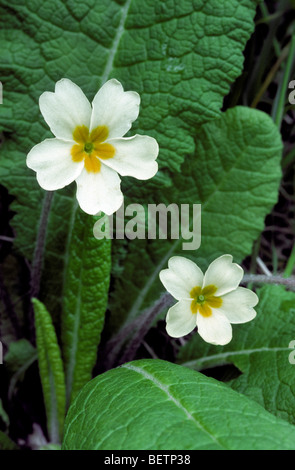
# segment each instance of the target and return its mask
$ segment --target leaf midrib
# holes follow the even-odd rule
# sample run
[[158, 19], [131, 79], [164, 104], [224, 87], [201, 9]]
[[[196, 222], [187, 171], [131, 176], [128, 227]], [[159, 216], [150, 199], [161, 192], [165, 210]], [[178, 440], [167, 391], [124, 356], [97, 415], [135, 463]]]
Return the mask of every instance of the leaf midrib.
[[182, 405], [178, 399], [173, 396], [166, 385], [162, 383], [154, 376], [143, 369], [139, 367], [133, 365], [129, 364], [125, 364], [121, 367], [135, 372], [141, 375], [146, 379], [150, 381], [167, 395], [168, 399], [174, 403], [186, 416], [189, 420], [193, 422], [197, 427], [200, 430], [205, 434], [216, 444], [221, 448], [226, 449], [226, 447], [211, 433]]
[[104, 71], [102, 75], [102, 84], [104, 84], [107, 80], [113, 67], [114, 59], [117, 52], [120, 41], [123, 34], [125, 30], [124, 25], [125, 27], [125, 22], [127, 17], [130, 5], [132, 0], [127, 0], [121, 11], [121, 17], [113, 43], [108, 58]]
[[[189, 361], [185, 362], [181, 362], [181, 365], [185, 367], [192, 368], [196, 370], [202, 370], [202, 366], [200, 369], [198, 366], [203, 363], [210, 362], [210, 366], [213, 364], [216, 365], [214, 366], [223, 364], [227, 362], [222, 362], [222, 359], [226, 359], [230, 357], [240, 356], [245, 355], [250, 355], [256, 353], [269, 353], [278, 352], [285, 351], [283, 352], [291, 351], [291, 349], [286, 347], [276, 347], [272, 348], [266, 347], [262, 347], [260, 348], [246, 349], [242, 350], [225, 352], [203, 357]], [[221, 358], [221, 362], [217, 361]]]

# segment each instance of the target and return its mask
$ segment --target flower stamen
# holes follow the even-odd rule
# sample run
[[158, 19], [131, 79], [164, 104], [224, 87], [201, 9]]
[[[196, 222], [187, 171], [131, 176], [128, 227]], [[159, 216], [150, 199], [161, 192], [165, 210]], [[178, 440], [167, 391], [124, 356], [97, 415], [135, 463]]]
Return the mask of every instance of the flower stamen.
[[100, 171], [101, 167], [100, 159], [106, 159], [113, 158], [115, 154], [115, 148], [110, 144], [105, 142], [109, 133], [107, 126], [98, 126], [89, 133], [89, 129], [85, 125], [81, 126], [77, 126], [73, 133], [73, 139], [78, 143], [72, 146], [71, 153], [72, 159], [75, 163], [84, 160], [84, 166], [87, 172], [92, 172], [96, 173]]
[[190, 297], [193, 299], [191, 303], [191, 310], [194, 315], [198, 312], [204, 317], [208, 317], [212, 315], [212, 308], [217, 308], [221, 307], [222, 303], [222, 298], [220, 297], [214, 296], [215, 292], [217, 291], [217, 287], [213, 285], [208, 285], [202, 289], [199, 285], [193, 288], [190, 293]]

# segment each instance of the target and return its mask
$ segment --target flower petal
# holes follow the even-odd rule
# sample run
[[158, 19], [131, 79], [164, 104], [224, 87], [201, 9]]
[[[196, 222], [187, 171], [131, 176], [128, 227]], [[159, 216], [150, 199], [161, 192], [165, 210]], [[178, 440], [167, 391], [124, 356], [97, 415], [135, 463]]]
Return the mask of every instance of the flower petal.
[[212, 308], [212, 315], [207, 317], [203, 317], [199, 312], [197, 315], [197, 322], [198, 332], [203, 339], [207, 342], [211, 344], [218, 345], [224, 345], [230, 342], [232, 338], [232, 328], [229, 321], [223, 314], [216, 310]]
[[241, 287], [238, 287], [237, 289], [227, 294], [222, 297], [222, 305], [219, 309], [227, 318], [230, 322], [234, 324], [243, 323], [250, 321], [256, 317], [256, 311], [252, 308], [257, 304], [259, 300], [257, 296], [254, 292], [249, 289]]
[[62, 79], [56, 83], [55, 92], [45, 92], [40, 96], [39, 103], [41, 112], [45, 120], [49, 126], [53, 134], [57, 137], [61, 139], [73, 141], [73, 133], [76, 127], [83, 125], [89, 128], [90, 124], [91, 112], [92, 112], [90, 103], [80, 88], [69, 79]]
[[33, 147], [27, 156], [27, 166], [31, 169], [37, 172], [37, 181], [43, 189], [50, 191], [60, 189], [74, 181], [81, 173], [84, 165], [84, 161], [74, 162], [71, 155], [72, 143], [63, 141], [58, 139], [47, 139]]
[[140, 97], [137, 92], [132, 91], [124, 92], [123, 88], [120, 82], [114, 79], [111, 79], [104, 84], [97, 93], [94, 98], [92, 104], [91, 130], [97, 127], [103, 125], [108, 127], [109, 132], [108, 139], [122, 137], [132, 127], [132, 122], [136, 120], [139, 112]]
[[199, 267], [192, 261], [186, 258], [179, 256], [173, 256], [168, 263], [168, 269], [164, 269], [159, 273], [160, 279], [166, 289], [172, 296], [178, 300], [183, 299], [191, 300], [190, 291], [197, 286], [202, 286], [203, 280], [203, 274]]
[[96, 172], [89, 172], [85, 169], [83, 169], [82, 173], [77, 179], [77, 199], [82, 210], [87, 213], [94, 215], [101, 211], [108, 215], [110, 215], [119, 209], [123, 202], [123, 195], [120, 188], [120, 179], [117, 173], [103, 164], [101, 163], [100, 171]]
[[196, 315], [192, 313], [190, 306], [190, 302], [186, 300], [182, 300], [170, 308], [167, 314], [166, 321], [167, 322], [166, 327], [167, 332], [171, 337], [178, 338], [186, 335], [190, 333], [196, 326]]
[[159, 149], [157, 141], [153, 137], [138, 135], [128, 138], [108, 139], [108, 143], [112, 145], [115, 149], [115, 153], [114, 157], [107, 160], [105, 164], [116, 171], [123, 176], [131, 176], [141, 180], [146, 180], [153, 177], [158, 172], [158, 165], [155, 161], [158, 155]]
[[237, 288], [243, 277], [243, 269], [238, 265], [232, 262], [233, 256], [226, 254], [214, 260], [209, 266], [205, 274], [204, 279], [203, 287], [210, 285], [213, 285], [217, 287], [217, 291], [213, 294], [216, 296], [220, 296], [230, 292]]

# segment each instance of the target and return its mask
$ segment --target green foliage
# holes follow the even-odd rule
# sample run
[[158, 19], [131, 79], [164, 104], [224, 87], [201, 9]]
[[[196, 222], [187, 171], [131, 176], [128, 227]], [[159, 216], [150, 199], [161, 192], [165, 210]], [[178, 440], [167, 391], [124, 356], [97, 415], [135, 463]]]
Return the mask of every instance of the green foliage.
[[68, 401], [73, 398], [83, 385], [92, 378], [92, 370], [96, 362], [97, 348], [100, 341], [100, 334], [103, 327], [108, 295], [111, 265], [111, 240], [100, 240], [94, 239], [93, 228], [96, 218], [89, 216], [81, 211], [77, 210], [72, 232], [72, 236], [69, 246], [64, 294], [62, 325], [62, 336]]
[[[1, 341], [7, 345], [18, 338], [20, 333], [20, 326], [23, 321], [23, 305], [19, 300], [21, 293], [21, 283], [22, 279], [21, 274], [21, 270], [19, 264], [19, 259], [17, 256], [9, 255], [1, 262], [0, 281], [0, 293], [1, 291], [0, 300], [1, 322]], [[1, 233], [2, 233], [4, 222], [1, 214]]]
[[[39, 300], [33, 299], [39, 368], [47, 417], [50, 442], [41, 448], [59, 450], [67, 405], [71, 404], [66, 422], [63, 449], [294, 449], [294, 365], [289, 363], [289, 342], [295, 338], [294, 295], [280, 287], [266, 287], [261, 290], [257, 319], [249, 324], [234, 326], [234, 340], [224, 348], [207, 345], [196, 334], [180, 352], [178, 361], [186, 367], [159, 360], [134, 361], [92, 378], [107, 308], [109, 312], [105, 337], [110, 340], [119, 331], [118, 340], [108, 358], [97, 356], [103, 370], [117, 361], [127, 340], [137, 337], [128, 325], [154, 303], [163, 290], [158, 276], [172, 255], [179, 254], [195, 260], [203, 270], [218, 255], [230, 253], [239, 264], [251, 253], [253, 243], [263, 231], [265, 218], [277, 201], [281, 174], [282, 143], [279, 131], [266, 113], [235, 104], [235, 97], [224, 109], [224, 99], [242, 71], [246, 44], [253, 30], [257, 0], [164, 0], [89, 0], [85, 3], [68, 0], [45, 2], [38, 0], [2, 0], [0, 18], [1, 76], [4, 100], [0, 107], [0, 129], [4, 137], [1, 147], [0, 181], [14, 198], [11, 207], [15, 250], [1, 262], [0, 290], [6, 293], [0, 299], [2, 338], [8, 349], [4, 361], [9, 373], [8, 399], [17, 394], [17, 385], [36, 358], [36, 349], [20, 334], [30, 317], [27, 311], [29, 288], [22, 281], [23, 271], [16, 265], [21, 257], [26, 266], [36, 267], [36, 253], [44, 241], [44, 252], [38, 261], [41, 274]], [[183, 240], [108, 240], [96, 240], [91, 232], [96, 218], [82, 213], [77, 207], [74, 184], [54, 193], [47, 220], [42, 222], [42, 212], [49, 198], [37, 184], [35, 173], [26, 167], [26, 155], [33, 146], [51, 134], [39, 111], [38, 100], [43, 91], [53, 91], [55, 83], [65, 76], [79, 85], [90, 100], [105, 81], [113, 77], [121, 81], [125, 90], [136, 90], [141, 96], [140, 115], [129, 134], [147, 134], [156, 138], [160, 148], [158, 173], [152, 180], [142, 182], [127, 177], [121, 182], [126, 204], [202, 204], [202, 244], [198, 251], [182, 251]], [[243, 373], [225, 385], [188, 368], [204, 369], [232, 363]], [[247, 104], [259, 97], [267, 74], [262, 61], [257, 60], [258, 72], [250, 77], [247, 95], [239, 103]], [[0, 432], [0, 448], [16, 448], [5, 433]], [[279, 86], [280, 120], [284, 111], [284, 88]], [[6, 411], [0, 409], [6, 428], [11, 420]], [[269, 40], [278, 51], [278, 35], [274, 33]], [[271, 24], [272, 16], [264, 7], [263, 14]], [[263, 58], [268, 57], [269, 45], [263, 49]]]
[[295, 428], [265, 411], [262, 407], [223, 384], [194, 371], [161, 360], [144, 360], [128, 363], [121, 367], [107, 372], [95, 378], [85, 386], [70, 409], [66, 421], [63, 449], [72, 450], [94, 449], [99, 450], [131, 450], [143, 449], [151, 450], [226, 449], [294, 449]]
[[53, 443], [58, 443], [62, 435], [65, 412], [65, 382], [63, 366], [60, 350], [51, 317], [46, 308], [39, 300], [33, 299], [35, 317], [36, 337], [38, 356], [39, 369], [42, 386], [47, 418], [48, 431], [50, 438]]
[[[251, 251], [252, 245], [263, 228], [265, 217], [277, 200], [277, 196], [281, 175], [280, 165], [282, 149], [280, 134], [270, 118], [264, 113], [244, 107], [236, 107], [229, 110], [218, 119], [204, 125], [196, 134], [196, 148], [194, 156], [187, 156], [180, 173], [174, 174], [174, 187], [163, 190], [155, 190], [147, 199], [147, 203], [152, 202], [169, 204], [176, 201], [180, 204], [201, 203], [202, 215], [202, 237], [201, 246], [196, 253], [182, 250], [183, 239], [176, 240], [140, 240], [130, 243], [125, 254], [123, 270], [119, 272], [113, 295], [112, 310], [118, 312], [120, 307], [120, 317], [115, 316], [114, 321], [131, 320], [148, 306], [160, 293], [163, 288], [158, 278], [159, 271], [167, 266], [168, 259], [173, 255], [178, 254], [190, 257], [205, 270], [211, 260], [222, 254], [227, 253], [233, 254], [235, 262], [241, 262]], [[133, 187], [132, 198], [137, 191]], [[128, 290], [129, 296], [123, 295]]]
[[0, 400], [0, 423], [1, 421], [3, 422], [6, 429], [7, 429], [10, 423], [9, 421], [9, 417], [6, 412], [4, 408], [3, 409], [3, 404], [1, 398]]
[[10, 376], [10, 382], [9, 386], [8, 395], [9, 399], [13, 399], [18, 383], [24, 380], [25, 374], [28, 369], [37, 359], [37, 350], [33, 347], [29, 341], [24, 338], [10, 343], [4, 360], [6, 369], [7, 369]]
[[260, 300], [257, 308], [257, 317], [251, 323], [233, 326], [234, 331], [233, 339], [228, 345], [215, 347], [206, 343], [196, 334], [191, 339], [179, 352], [178, 362], [185, 366], [199, 370], [226, 364], [233, 364], [243, 373], [238, 378], [231, 380], [228, 384], [234, 389], [248, 396], [259, 403], [272, 413], [295, 424], [294, 400], [295, 384], [294, 365], [289, 362], [289, 355], [292, 351], [289, 347], [290, 342], [295, 339], [295, 293], [286, 291], [284, 287], [276, 286], [264, 286], [258, 293]]
[[17, 450], [19, 449], [17, 445], [8, 437], [8, 435], [1, 431], [0, 432], [0, 450]]
[[[0, 69], [4, 90], [4, 102], [1, 106], [0, 125], [7, 137], [2, 148], [0, 180], [16, 198], [12, 206], [16, 213], [13, 223], [17, 234], [16, 244], [28, 258], [32, 257], [37, 231], [36, 222], [40, 217], [40, 210], [43, 193], [38, 186], [33, 172], [26, 168], [25, 157], [31, 147], [50, 135], [37, 106], [39, 96], [46, 90], [53, 90], [55, 82], [63, 77], [68, 77], [81, 86], [88, 97], [92, 98], [103, 81], [113, 76], [121, 81], [126, 89], [133, 89], [140, 93], [142, 102], [140, 117], [133, 131], [156, 136], [161, 149], [159, 160], [162, 168], [167, 167], [173, 171], [179, 168], [186, 155], [194, 152], [194, 141], [191, 133], [197, 125], [218, 117], [224, 96], [229, 90], [229, 86], [241, 72], [243, 61], [242, 51], [252, 31], [256, 2], [249, 0], [231, 0], [227, 2], [226, 13], [218, 0], [204, 1], [161, 2], [155, 6], [154, 0], [126, 1], [120, 4], [114, 1], [104, 0], [98, 2], [92, 0], [86, 4], [58, 1], [40, 4], [38, 0], [21, 2], [4, 0], [1, 6], [9, 8], [9, 13], [4, 11], [1, 17], [0, 46], [5, 51]], [[66, 244], [71, 218], [71, 204], [68, 190], [55, 193], [46, 238], [48, 263], [55, 265], [55, 282], [47, 282], [44, 291], [52, 290], [56, 296], [63, 269], [61, 261], [57, 266], [56, 255], [62, 260], [61, 256], [66, 250]], [[161, 185], [161, 172], [154, 182], [145, 184], [145, 193], [148, 194], [155, 184]]]
[[5, 355], [5, 364], [10, 372], [16, 372], [26, 364], [32, 362], [36, 357], [36, 351], [29, 341], [25, 339], [21, 339], [10, 343], [7, 353]]

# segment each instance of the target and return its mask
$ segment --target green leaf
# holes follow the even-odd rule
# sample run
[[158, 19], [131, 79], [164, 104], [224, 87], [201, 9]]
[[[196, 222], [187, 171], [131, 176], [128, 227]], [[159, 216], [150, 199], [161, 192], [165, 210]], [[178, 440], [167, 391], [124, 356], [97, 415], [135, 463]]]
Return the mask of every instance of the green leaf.
[[213, 346], [206, 343], [196, 333], [191, 339], [180, 351], [178, 360], [182, 365], [199, 370], [210, 368], [226, 364], [233, 364], [243, 373], [239, 377], [227, 383], [234, 389], [245, 394], [262, 405], [270, 412], [281, 418], [285, 419], [295, 425], [294, 399], [295, 389], [295, 365], [289, 362], [289, 357], [294, 346], [289, 346], [290, 342], [295, 340], [295, 293], [286, 291], [283, 286], [268, 285], [258, 291], [260, 301], [257, 307], [257, 317], [249, 323], [241, 325], [233, 325], [233, 339], [227, 346]]
[[[202, 214], [202, 236], [201, 245], [198, 251], [184, 251], [182, 246], [183, 240], [141, 240], [131, 241], [125, 249], [125, 255], [120, 254], [120, 263], [123, 267], [117, 279], [111, 307], [114, 314], [113, 324], [117, 325], [123, 319], [126, 323], [134, 318], [159, 297], [163, 287], [159, 280], [159, 271], [167, 266], [167, 262], [172, 255], [178, 254], [189, 257], [199, 264], [202, 269], [206, 269], [210, 261], [223, 254], [228, 253], [232, 254], [235, 262], [240, 262], [252, 251], [252, 245], [263, 229], [265, 217], [276, 202], [281, 175], [280, 165], [282, 150], [281, 137], [276, 127], [268, 115], [260, 111], [242, 107], [237, 107], [228, 110], [221, 118], [206, 124], [196, 133], [196, 149], [195, 156], [188, 156], [182, 167], [182, 174], [174, 174], [174, 188], [155, 191], [146, 199], [146, 203], [163, 203], [168, 205], [172, 202], [179, 204], [201, 204]], [[137, 188], [133, 188], [132, 198], [135, 198]], [[127, 290], [129, 295], [123, 296]], [[128, 197], [126, 204], [131, 201]]]
[[7, 353], [5, 355], [5, 365], [7, 369], [11, 372], [17, 372], [21, 368], [27, 363], [30, 363], [36, 359], [36, 350], [28, 340], [24, 339], [20, 339], [20, 340], [12, 342], [9, 344]]
[[[187, 154], [193, 154], [195, 147], [193, 133], [195, 126], [218, 117], [224, 96], [229, 92], [230, 85], [241, 72], [243, 63], [243, 50], [254, 27], [253, 19], [256, 5], [255, 0], [227, 0], [226, 10], [218, 0], [188, 0], [159, 2], [155, 0], [106, 0], [82, 2], [56, 0], [45, 3], [39, 0], [25, 0], [20, 3], [16, 0], [3, 0], [0, 18], [0, 47], [3, 52], [0, 67], [3, 90], [3, 103], [0, 107], [0, 128], [5, 132], [5, 140], [1, 148], [0, 182], [16, 197], [11, 207], [16, 213], [13, 224], [16, 234], [16, 245], [28, 259], [32, 259], [44, 193], [38, 186], [34, 172], [26, 168], [25, 159], [31, 147], [51, 135], [39, 111], [38, 98], [45, 91], [52, 91], [56, 81], [63, 77], [69, 78], [79, 85], [91, 100], [103, 81], [113, 77], [119, 79], [127, 90], [135, 90], [140, 93], [142, 102], [140, 117], [133, 129], [133, 133], [148, 134], [157, 138], [161, 149], [159, 160], [161, 168], [177, 171]], [[73, 187], [55, 193], [46, 234], [46, 252], [42, 285], [42, 298], [55, 315], [60, 301], [67, 248], [73, 208]], [[167, 171], [145, 184], [142, 190], [147, 194], [155, 187], [171, 182], [171, 173]]]
[[[0, 284], [1, 297], [0, 295], [0, 332], [1, 342], [8, 347], [10, 343], [20, 337], [21, 326], [23, 323], [23, 305], [22, 300], [24, 295], [23, 288], [23, 273], [19, 264], [19, 259], [13, 254], [8, 253], [1, 261]], [[8, 252], [4, 249], [3, 254]]]
[[8, 392], [8, 397], [10, 400], [14, 398], [13, 397], [18, 382], [22, 381], [28, 368], [37, 360], [37, 351], [31, 344], [28, 340], [24, 339], [20, 339], [20, 340], [12, 342], [9, 344], [7, 353], [6, 353], [4, 358], [5, 366], [8, 371], [11, 375]]
[[61, 450], [61, 445], [49, 443], [50, 444], [47, 444], [39, 448], [38, 449], [38, 450], [53, 451]]
[[3, 405], [1, 398], [0, 399], [0, 421], [2, 420], [4, 424], [6, 429], [9, 427], [10, 421], [9, 417], [4, 408]]
[[60, 350], [51, 317], [43, 303], [33, 298], [33, 302], [35, 317], [36, 340], [38, 355], [39, 370], [42, 386], [47, 418], [47, 425], [50, 438], [53, 443], [58, 443], [62, 435], [65, 412], [65, 382], [63, 366]]
[[9, 436], [4, 433], [5, 432], [0, 431], [0, 450], [19, 450], [19, 448], [9, 437]]
[[246, 397], [237, 393], [222, 383], [180, 366], [159, 360], [142, 360], [128, 363], [119, 368], [107, 372], [97, 377], [85, 386], [70, 409], [66, 419], [64, 439], [62, 448], [68, 450], [94, 449], [99, 450], [143, 450], [252, 449], [295, 449], [295, 428], [267, 412], [260, 406]]
[[104, 324], [104, 320], [107, 304], [111, 265], [111, 240], [98, 240], [93, 237], [93, 226], [97, 218], [85, 214], [81, 210], [77, 210], [72, 232], [72, 237], [69, 245], [63, 304], [62, 329], [63, 354], [65, 363], [66, 381], [68, 402], [73, 398], [86, 382], [92, 378], [92, 370], [96, 362], [97, 350], [100, 340], [100, 335]]

